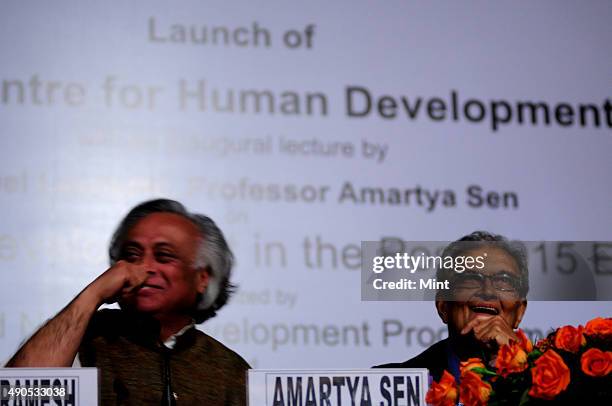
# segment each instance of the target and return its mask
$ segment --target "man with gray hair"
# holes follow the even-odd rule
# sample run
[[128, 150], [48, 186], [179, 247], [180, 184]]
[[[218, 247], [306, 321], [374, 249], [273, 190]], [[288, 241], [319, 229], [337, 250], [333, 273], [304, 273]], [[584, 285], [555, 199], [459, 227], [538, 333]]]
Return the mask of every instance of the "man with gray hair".
[[435, 299], [435, 305], [439, 316], [448, 329], [448, 338], [436, 343], [415, 357], [403, 362], [379, 365], [378, 368], [428, 368], [430, 375], [438, 382], [446, 369], [460, 381], [460, 362], [476, 357], [487, 363], [493, 361], [499, 347], [508, 343], [520, 341], [517, 330], [526, 310], [529, 285], [527, 254], [524, 245], [517, 241], [509, 241], [505, 237], [484, 231], [476, 231], [448, 245], [441, 254], [441, 258], [468, 258], [475, 260], [472, 264], [479, 264], [470, 269], [458, 269], [456, 261], [453, 269], [439, 268], [435, 277], [439, 281], [449, 281], [450, 290], [438, 290]]
[[[189, 213], [180, 202], [164, 199], [143, 202], [131, 210], [119, 225], [112, 238], [109, 253], [111, 267], [86, 287], [72, 302], [31, 337], [8, 363], [7, 367], [69, 367], [78, 354], [82, 366], [94, 366], [100, 368], [101, 404], [181, 404], [246, 405], [246, 372], [249, 366], [240, 356], [212, 338], [196, 329], [194, 325], [212, 317], [227, 302], [233, 287], [229, 280], [234, 258], [221, 231], [211, 219], [203, 215]], [[121, 310], [109, 309], [97, 311], [100, 304], [118, 302]]]

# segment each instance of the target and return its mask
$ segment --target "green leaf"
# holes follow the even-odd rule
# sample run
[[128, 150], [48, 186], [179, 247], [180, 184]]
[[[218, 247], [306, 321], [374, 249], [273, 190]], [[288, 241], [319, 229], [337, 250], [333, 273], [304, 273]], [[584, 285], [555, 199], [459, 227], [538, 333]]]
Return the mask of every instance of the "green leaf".
[[498, 375], [494, 372], [485, 368], [476, 367], [478, 368], [474, 368], [471, 370], [481, 375], [494, 376]]
[[532, 359], [540, 357], [543, 353], [543, 352], [537, 349], [534, 349], [533, 351], [528, 354], [528, 358]]
[[526, 389], [523, 393], [519, 402], [519, 406], [526, 405], [528, 405], [530, 401], [530, 398], [528, 394], [529, 389]]

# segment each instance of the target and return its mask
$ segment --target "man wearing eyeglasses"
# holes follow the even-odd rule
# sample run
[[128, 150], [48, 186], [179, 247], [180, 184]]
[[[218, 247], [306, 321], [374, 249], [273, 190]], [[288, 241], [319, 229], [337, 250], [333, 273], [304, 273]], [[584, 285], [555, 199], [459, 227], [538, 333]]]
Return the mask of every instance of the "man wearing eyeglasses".
[[449, 281], [450, 290], [437, 292], [435, 305], [441, 319], [448, 327], [448, 338], [435, 344], [417, 356], [402, 363], [388, 364], [377, 366], [383, 368], [428, 368], [434, 380], [439, 380], [443, 371], [448, 370], [459, 380], [459, 363], [471, 357], [478, 357], [489, 362], [500, 346], [519, 339], [515, 333], [525, 312], [527, 304], [526, 298], [529, 286], [526, 250], [521, 243], [508, 240], [502, 236], [480, 231], [476, 231], [448, 245], [440, 256], [456, 258], [460, 256], [483, 259], [484, 266], [459, 271], [455, 269], [439, 269], [436, 276], [438, 281]]

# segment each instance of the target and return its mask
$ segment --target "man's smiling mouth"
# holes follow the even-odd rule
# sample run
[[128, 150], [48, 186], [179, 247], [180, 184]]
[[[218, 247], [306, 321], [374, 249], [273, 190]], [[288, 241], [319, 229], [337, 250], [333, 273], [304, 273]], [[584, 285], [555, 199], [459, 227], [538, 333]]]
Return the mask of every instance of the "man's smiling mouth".
[[480, 305], [470, 306], [470, 310], [475, 313], [480, 314], [494, 315], [493, 316], [499, 315], [499, 311], [496, 307], [488, 305], [486, 305], [478, 304]]
[[154, 284], [152, 284], [146, 283], [142, 285], [140, 289], [149, 289], [162, 290], [163, 288], [162, 286]]

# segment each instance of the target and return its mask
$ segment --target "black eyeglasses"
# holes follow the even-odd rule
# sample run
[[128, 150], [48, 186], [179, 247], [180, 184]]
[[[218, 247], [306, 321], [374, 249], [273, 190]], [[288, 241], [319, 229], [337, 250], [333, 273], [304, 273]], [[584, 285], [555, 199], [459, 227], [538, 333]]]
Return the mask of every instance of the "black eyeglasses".
[[452, 280], [450, 288], [467, 291], [474, 291], [483, 289], [485, 287], [486, 279], [490, 281], [492, 287], [499, 292], [511, 294], [518, 294], [521, 289], [521, 282], [519, 278], [506, 273], [501, 273], [489, 275], [485, 275], [477, 272], [467, 272], [457, 273]]

